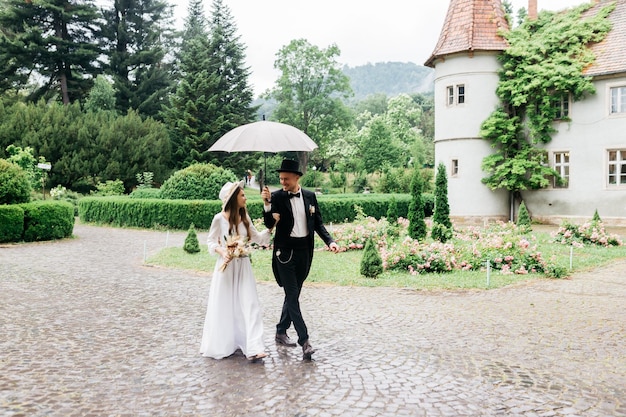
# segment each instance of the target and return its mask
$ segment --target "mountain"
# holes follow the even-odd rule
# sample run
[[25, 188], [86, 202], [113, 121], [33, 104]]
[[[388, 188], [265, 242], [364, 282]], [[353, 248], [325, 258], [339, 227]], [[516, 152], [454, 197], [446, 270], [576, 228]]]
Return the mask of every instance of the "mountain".
[[[341, 69], [350, 79], [350, 83], [355, 95], [348, 102], [353, 103], [360, 101], [373, 94], [384, 94], [389, 98], [405, 93], [409, 94], [416, 93], [432, 94], [434, 90], [434, 69], [412, 63], [390, 62], [369, 64], [353, 67], [345, 66]], [[251, 104], [260, 106], [258, 113], [259, 120], [264, 116], [268, 119], [276, 106], [276, 102], [258, 98]]]
[[351, 86], [354, 92], [354, 96], [353, 100], [358, 101], [363, 99], [369, 95], [380, 93], [385, 94], [390, 98], [402, 93], [432, 93], [434, 89], [434, 69], [408, 62], [407, 63], [397, 62], [381, 62], [373, 64], [369, 63], [365, 65], [353, 67], [346, 66], [341, 70], [351, 79]]

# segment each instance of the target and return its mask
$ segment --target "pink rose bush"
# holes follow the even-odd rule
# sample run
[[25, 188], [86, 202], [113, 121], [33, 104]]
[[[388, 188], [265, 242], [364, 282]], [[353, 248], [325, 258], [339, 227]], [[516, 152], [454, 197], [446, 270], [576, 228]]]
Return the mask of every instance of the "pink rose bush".
[[585, 245], [595, 245], [608, 247], [611, 246], [620, 246], [624, 244], [618, 235], [608, 233], [601, 221], [591, 221], [581, 225], [577, 225], [567, 222], [563, 222], [557, 231], [552, 234], [554, 242], [577, 247], [581, 247]]

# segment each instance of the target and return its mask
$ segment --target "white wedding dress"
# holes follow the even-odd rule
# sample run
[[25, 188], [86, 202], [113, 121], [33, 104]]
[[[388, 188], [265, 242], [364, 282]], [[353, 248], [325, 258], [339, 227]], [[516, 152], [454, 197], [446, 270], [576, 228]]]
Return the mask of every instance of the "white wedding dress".
[[[225, 239], [229, 234], [229, 223], [222, 213], [218, 213], [213, 219], [208, 238], [208, 245], [209, 253], [218, 256], [212, 277], [200, 351], [203, 356], [219, 359], [232, 355], [239, 348], [247, 358], [264, 352], [262, 310], [257, 293], [256, 284], [249, 257], [233, 258], [222, 273], [219, 269], [223, 263], [223, 259], [214, 250], [219, 246], [225, 246]], [[270, 230], [258, 232], [250, 220], [250, 232], [249, 241], [262, 245], [269, 245], [270, 239]], [[238, 234], [243, 237], [247, 237], [245, 225], [241, 222], [238, 226]]]

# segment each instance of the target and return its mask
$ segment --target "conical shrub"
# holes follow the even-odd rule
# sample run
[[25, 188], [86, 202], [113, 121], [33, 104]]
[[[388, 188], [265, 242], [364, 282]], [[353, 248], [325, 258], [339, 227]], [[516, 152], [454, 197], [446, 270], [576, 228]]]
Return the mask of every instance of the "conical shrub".
[[193, 222], [190, 226], [188, 233], [183, 246], [184, 251], [191, 254], [200, 252], [200, 248], [199, 243]]
[[370, 236], [366, 242], [360, 267], [360, 273], [364, 276], [370, 278], [375, 278], [383, 272], [382, 259], [380, 255], [376, 244]]

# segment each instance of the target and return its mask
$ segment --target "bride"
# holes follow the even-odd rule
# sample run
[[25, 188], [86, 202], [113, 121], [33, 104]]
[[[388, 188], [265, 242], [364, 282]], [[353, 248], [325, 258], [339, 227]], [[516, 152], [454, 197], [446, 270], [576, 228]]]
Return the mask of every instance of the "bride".
[[210, 254], [215, 254], [219, 256], [213, 272], [202, 338], [200, 353], [204, 356], [219, 359], [230, 356], [239, 348], [250, 361], [256, 361], [268, 355], [264, 352], [262, 311], [257, 292], [255, 279], [253, 275], [250, 259], [247, 255], [247, 243], [253, 242], [264, 246], [269, 245], [271, 230], [267, 229], [260, 232], [255, 228], [247, 212], [243, 181], [238, 183], [227, 182], [221, 189], [219, 197], [222, 202], [222, 211], [214, 216], [208, 236], [208, 249]]

